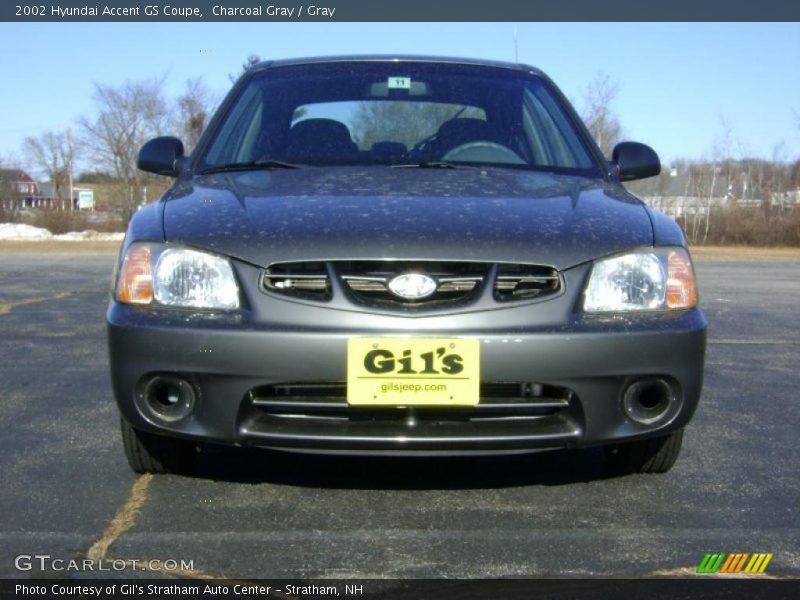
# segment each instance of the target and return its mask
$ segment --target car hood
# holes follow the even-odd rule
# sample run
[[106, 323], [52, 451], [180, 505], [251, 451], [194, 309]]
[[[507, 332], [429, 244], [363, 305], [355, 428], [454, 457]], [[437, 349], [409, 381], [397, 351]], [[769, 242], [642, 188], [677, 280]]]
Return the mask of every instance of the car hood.
[[374, 167], [342, 167], [268, 171], [242, 171], [199, 176], [179, 182], [167, 198], [163, 214], [166, 240], [204, 248], [262, 266], [285, 261], [339, 259], [422, 259], [536, 263], [563, 269], [600, 256], [653, 243], [651, 222], [640, 202], [617, 186], [586, 178], [512, 169], [433, 169]]

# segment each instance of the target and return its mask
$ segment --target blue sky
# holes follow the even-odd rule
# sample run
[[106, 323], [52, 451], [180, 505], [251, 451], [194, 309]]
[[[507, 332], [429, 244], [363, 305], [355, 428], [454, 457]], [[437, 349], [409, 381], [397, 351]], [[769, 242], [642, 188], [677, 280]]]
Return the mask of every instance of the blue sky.
[[[788, 161], [800, 158], [800, 30], [799, 23], [623, 23], [518, 23], [518, 60], [543, 68], [578, 106], [589, 81], [601, 70], [620, 86], [613, 107], [628, 137], [652, 145], [667, 163], [675, 157], [701, 158], [709, 155], [722, 130], [720, 119], [725, 118], [733, 128], [732, 137], [739, 154], [771, 158], [776, 144], [784, 142], [782, 157]], [[227, 75], [238, 71], [246, 55], [254, 53], [266, 58], [356, 53], [415, 53], [514, 60], [513, 23], [154, 23], [54, 23], [20, 24], [1, 23], [0, 52], [4, 63], [2, 92], [0, 96], [0, 157], [23, 157], [20, 148], [24, 136], [68, 128], [80, 115], [91, 115], [93, 83], [117, 84], [166, 74], [167, 94], [176, 97], [187, 79], [200, 76], [214, 93], [222, 96], [231, 85]]]

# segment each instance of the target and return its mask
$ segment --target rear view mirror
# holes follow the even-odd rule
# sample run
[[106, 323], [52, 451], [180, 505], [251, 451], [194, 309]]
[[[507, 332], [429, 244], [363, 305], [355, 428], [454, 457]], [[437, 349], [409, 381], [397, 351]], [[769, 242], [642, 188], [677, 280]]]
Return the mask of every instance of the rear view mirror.
[[629, 181], [647, 178], [658, 175], [661, 170], [660, 161], [655, 151], [647, 145], [635, 142], [623, 142], [616, 145], [613, 151], [612, 160], [617, 166], [620, 181]]
[[152, 139], [143, 145], [138, 155], [137, 167], [141, 170], [167, 176], [175, 177], [179, 174], [184, 154], [184, 146], [180, 139], [173, 137], [166, 136]]

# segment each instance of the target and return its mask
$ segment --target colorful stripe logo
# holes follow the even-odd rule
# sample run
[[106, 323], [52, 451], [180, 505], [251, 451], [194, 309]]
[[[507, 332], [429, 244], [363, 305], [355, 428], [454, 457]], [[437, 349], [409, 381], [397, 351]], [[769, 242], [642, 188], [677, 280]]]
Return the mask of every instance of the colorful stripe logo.
[[773, 556], [773, 553], [707, 553], [698, 567], [696, 572], [704, 574], [723, 573], [733, 574], [738, 573], [754, 574], [755, 573], [763, 573]]

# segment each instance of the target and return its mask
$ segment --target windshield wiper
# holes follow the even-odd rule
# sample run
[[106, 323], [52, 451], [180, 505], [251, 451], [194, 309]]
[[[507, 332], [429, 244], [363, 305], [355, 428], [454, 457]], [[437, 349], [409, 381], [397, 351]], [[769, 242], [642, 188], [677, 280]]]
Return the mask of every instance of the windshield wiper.
[[209, 167], [201, 171], [200, 174], [208, 174], [233, 171], [256, 170], [261, 169], [265, 170], [278, 169], [297, 169], [302, 167], [300, 165], [274, 160], [261, 160], [255, 161], [236, 163], [231, 163]]
[[403, 164], [392, 165], [393, 168], [431, 168], [454, 169], [461, 168], [461, 167], [452, 163], [444, 161], [422, 161], [422, 162]]

